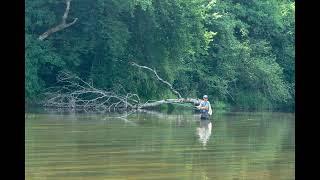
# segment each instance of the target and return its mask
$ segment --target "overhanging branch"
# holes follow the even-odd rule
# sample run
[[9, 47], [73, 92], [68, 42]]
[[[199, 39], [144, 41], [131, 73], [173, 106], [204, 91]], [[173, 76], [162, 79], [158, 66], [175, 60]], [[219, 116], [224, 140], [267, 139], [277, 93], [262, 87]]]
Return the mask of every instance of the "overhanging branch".
[[176, 90], [173, 87], [170, 83], [164, 80], [158, 75], [156, 71], [146, 66], [142, 66], [135, 63], [136, 62], [131, 62], [131, 65], [136, 66], [136, 67], [146, 69], [154, 73], [158, 80], [167, 85], [173, 93], [177, 95], [180, 99], [182, 98], [181, 94]]
[[41, 41], [48, 37], [50, 35], [56, 32], [64, 29], [74, 24], [78, 19], [79, 18], [75, 18], [71, 23], [66, 23], [66, 19], [67, 19], [70, 8], [70, 4], [71, 0], [66, 0], [66, 9], [63, 16], [62, 15], [62, 20], [60, 24], [52, 28], [51, 28], [45, 32], [41, 35], [40, 35], [38, 39]]

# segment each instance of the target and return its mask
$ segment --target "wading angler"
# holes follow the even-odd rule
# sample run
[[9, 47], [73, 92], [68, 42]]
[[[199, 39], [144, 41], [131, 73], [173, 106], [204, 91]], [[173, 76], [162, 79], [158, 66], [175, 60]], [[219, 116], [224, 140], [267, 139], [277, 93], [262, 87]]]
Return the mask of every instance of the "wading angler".
[[212, 114], [212, 110], [209, 100], [208, 102], [208, 97], [209, 96], [205, 95], [203, 96], [203, 100], [201, 101], [199, 106], [196, 107], [200, 110], [201, 114], [201, 118], [202, 120], [206, 119], [210, 119], [209, 118]]

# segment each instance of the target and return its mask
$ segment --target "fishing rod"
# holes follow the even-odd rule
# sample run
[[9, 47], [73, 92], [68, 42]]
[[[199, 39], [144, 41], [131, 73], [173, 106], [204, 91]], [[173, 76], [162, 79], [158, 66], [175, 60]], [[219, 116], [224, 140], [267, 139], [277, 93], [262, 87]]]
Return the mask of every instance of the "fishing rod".
[[[200, 107], [197, 106], [194, 106], [188, 105], [177, 103], [172, 102], [171, 104], [174, 104], [186, 107], [193, 108], [191, 109], [198, 110], [202, 110], [198, 108]], [[214, 111], [212, 111], [212, 106], [211, 108], [212, 114], [210, 116], [216, 112]]]
[[[195, 106], [187, 105], [179, 103], [172, 102], [169, 104], [173, 104], [186, 107], [190, 108], [194, 110], [201, 110], [197, 107], [199, 106]], [[212, 111], [212, 114], [216, 113]]]
[[184, 104], [172, 102], [172, 103], [169, 104], [173, 104], [181, 106], [188, 107], [194, 109], [198, 109], [199, 110], [197, 107], [197, 106], [186, 105]]

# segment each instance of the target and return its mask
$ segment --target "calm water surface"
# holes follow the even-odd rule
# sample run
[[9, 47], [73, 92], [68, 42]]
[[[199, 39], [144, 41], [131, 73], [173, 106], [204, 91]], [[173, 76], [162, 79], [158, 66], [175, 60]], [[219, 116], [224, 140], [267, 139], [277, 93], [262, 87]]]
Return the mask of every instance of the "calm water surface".
[[177, 114], [162, 114], [156, 113], [152, 114], [140, 113], [130, 115], [127, 119], [115, 118], [111, 115], [97, 115], [46, 113], [42, 114], [34, 113], [26, 113], [25, 140], [25, 173], [26, 179], [55, 179], [59, 180], [80, 179], [177, 179], [185, 180], [192, 179], [198, 180], [211, 179], [217, 180], [221, 179], [232, 180], [253, 179], [295, 179], [295, 123], [294, 114], [286, 113], [241, 113], [215, 114], [211, 121], [200, 121], [198, 116], [191, 113]]

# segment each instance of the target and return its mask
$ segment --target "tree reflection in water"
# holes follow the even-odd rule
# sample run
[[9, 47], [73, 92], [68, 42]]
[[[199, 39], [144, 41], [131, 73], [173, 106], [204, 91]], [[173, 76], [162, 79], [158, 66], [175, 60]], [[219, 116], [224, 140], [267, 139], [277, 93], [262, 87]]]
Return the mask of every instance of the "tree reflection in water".
[[207, 144], [207, 142], [208, 142], [211, 135], [212, 125], [211, 121], [207, 120], [200, 120], [200, 127], [197, 127], [196, 132], [197, 130], [197, 135], [199, 136], [199, 140], [202, 144], [204, 148]]

